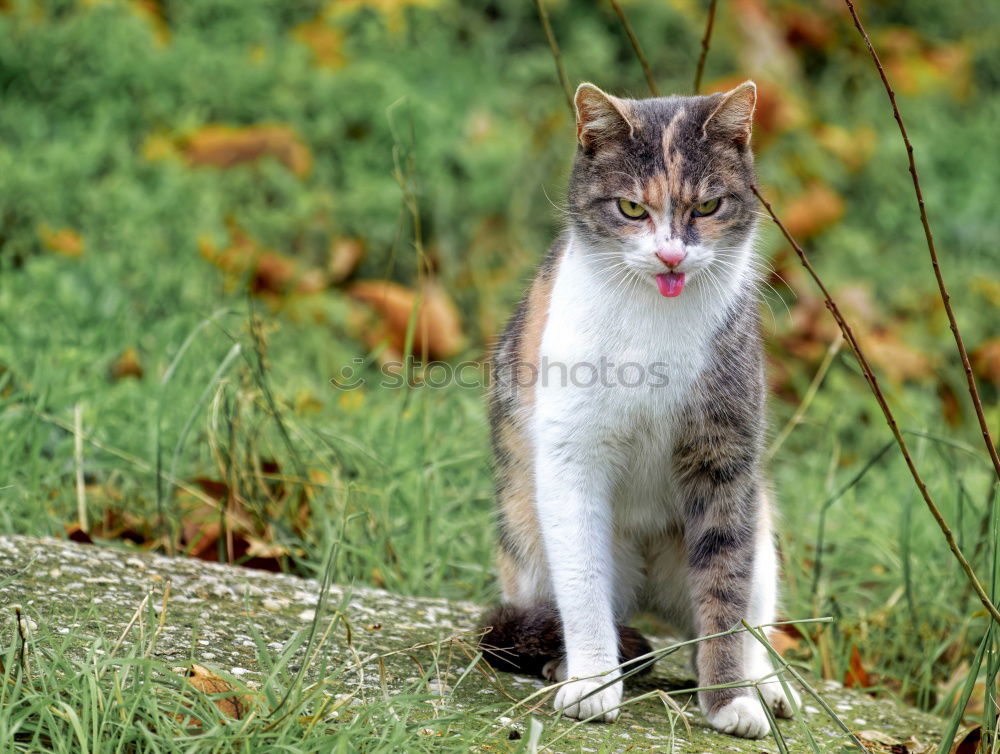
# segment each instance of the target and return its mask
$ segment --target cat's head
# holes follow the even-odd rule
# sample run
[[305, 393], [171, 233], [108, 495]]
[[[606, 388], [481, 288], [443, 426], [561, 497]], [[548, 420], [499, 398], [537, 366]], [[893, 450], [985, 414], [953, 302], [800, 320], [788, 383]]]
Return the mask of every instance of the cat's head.
[[691, 97], [679, 96], [638, 100], [616, 98], [585, 82], [575, 94], [578, 146], [567, 200], [572, 226], [597, 262], [607, 268], [609, 276], [637, 278], [666, 296], [682, 295], [685, 284], [709, 285], [746, 268], [747, 249], [755, 221], [753, 157], [749, 146], [756, 95], [755, 83], [748, 81], [725, 93]]

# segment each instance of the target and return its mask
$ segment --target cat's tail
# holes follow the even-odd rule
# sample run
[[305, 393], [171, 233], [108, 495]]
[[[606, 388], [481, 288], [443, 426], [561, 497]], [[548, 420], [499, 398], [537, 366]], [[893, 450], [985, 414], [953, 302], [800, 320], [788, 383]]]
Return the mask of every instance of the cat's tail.
[[[484, 658], [494, 668], [502, 671], [545, 676], [553, 679], [549, 671], [543, 672], [547, 664], [562, 662], [565, 653], [562, 627], [558, 612], [553, 605], [545, 604], [522, 607], [506, 604], [500, 604], [488, 610], [481, 620], [481, 627], [484, 632], [479, 643]], [[638, 667], [637, 676], [650, 673], [654, 663], [649, 659], [633, 663], [635, 659], [653, 651], [647, 639], [635, 628], [618, 625], [619, 662], [625, 672]]]

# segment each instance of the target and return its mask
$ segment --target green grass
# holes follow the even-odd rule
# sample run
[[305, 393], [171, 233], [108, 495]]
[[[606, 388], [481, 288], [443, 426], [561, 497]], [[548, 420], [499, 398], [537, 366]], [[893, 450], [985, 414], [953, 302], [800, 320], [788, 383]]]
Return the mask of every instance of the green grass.
[[[496, 18], [452, 2], [406, 13], [403, 29], [390, 31], [378, 13], [364, 10], [327, 21], [345, 35], [343, 68], [319, 69], [291, 31], [317, 14], [320, 5], [212, 2], [162, 4], [171, 39], [158, 46], [148, 23], [125, 4], [14, 3], [0, 18], [0, 371], [0, 531], [59, 536], [76, 517], [73, 411], [80, 406], [90, 519], [114, 510], [145, 523], [149, 539], [174, 536], [199, 500], [189, 491], [198, 476], [229, 481], [296, 573], [315, 576], [342, 533], [331, 576], [337, 581], [375, 584], [403, 593], [494, 600], [489, 454], [482, 391], [463, 388], [379, 390], [374, 366], [367, 387], [345, 394], [328, 383], [353, 357], [372, 358], [349, 319], [350, 302], [339, 289], [272, 302], [251, 301], [198, 254], [199, 239], [225, 246], [230, 216], [264, 245], [317, 261], [333, 238], [361, 236], [369, 249], [360, 275], [414, 279], [413, 227], [393, 174], [394, 149], [413, 160], [404, 180], [416, 191], [424, 238], [438, 275], [460, 304], [471, 341], [466, 357], [480, 358], [550, 237], [569, 156], [572, 131], [530, 3], [499, 3]], [[782, 515], [785, 615], [836, 617], [834, 626], [804, 638], [794, 657], [816, 673], [842, 679], [856, 645], [878, 690], [940, 713], [951, 712], [987, 623], [893, 447], [826, 510], [823, 549], [816, 551], [823, 506], [891, 439], [850, 356], [838, 355], [815, 400], [771, 465]], [[808, 244], [820, 270], [836, 286], [863, 283], [873, 291], [885, 322], [932, 361], [932, 374], [889, 391], [921, 471], [979, 575], [996, 589], [996, 492], [935, 295], [901, 148], [877, 80], [846, 26], [837, 25], [831, 48], [812, 54], [788, 88], [805, 119], [772, 137], [759, 154], [763, 185], [784, 198], [818, 177], [846, 197], [846, 217]], [[942, 84], [902, 98], [960, 322], [971, 347], [996, 334], [997, 176], [982, 165], [996, 151], [1000, 80], [996, 9], [989, 5], [950, 10], [930, 2], [871, 8], [874, 36], [898, 24], [914, 28], [930, 44], [962, 44], [970, 57], [969, 92], [959, 97]], [[271, 160], [226, 171], [188, 168], [179, 158], [152, 163], [142, 155], [149, 137], [181, 138], [202, 124], [290, 123], [313, 152], [314, 170], [301, 180]], [[572, 76], [641, 94], [641, 77], [609, 11], [555, 2], [552, 20]], [[700, 10], [680, 4], [636, 3], [629, 10], [664, 90], [687, 90], [700, 31]], [[123, 702], [57, 663], [43, 686], [18, 693], [52, 731], [73, 721], [43, 709], [45, 700], [64, 695], [82, 717], [102, 698], [107, 725]], [[818, 122], [875, 130], [875, 153], [855, 172], [820, 147], [813, 126]], [[171, 731], [171, 701], [146, 692], [156, 665], [144, 660], [124, 670], [125, 706], [138, 705], [157, 731]], [[740, 71], [738, 26], [724, 6], [706, 78]], [[799, 364], [781, 345], [792, 324], [773, 294], [772, 351], [801, 396], [816, 366]], [[67, 258], [44, 249], [38, 229], [74, 227], [86, 242], [82, 258]], [[108, 368], [128, 346], [138, 349], [145, 376], [111, 381]], [[939, 386], [950, 385], [965, 409], [958, 427], [943, 421]], [[367, 736], [388, 719], [375, 708], [337, 736]], [[292, 721], [260, 735], [275, 747], [304, 734]], [[983, 384], [991, 426], [997, 427], [997, 390]], [[772, 425], [783, 426], [795, 405], [775, 400]], [[388, 727], [387, 748], [404, 741], [405, 728]], [[110, 751], [131, 732], [107, 727]], [[768, 229], [764, 248], [773, 256], [783, 247]], [[302, 505], [310, 511], [307, 528], [294, 523]], [[0, 703], [0, 734], [12, 713]]]
[[[469, 751], [469, 746], [487, 737], [470, 732], [476, 729], [493, 731], [489, 723], [497, 714], [496, 706], [465, 712], [458, 721], [451, 715], [428, 717], [427, 677], [410, 681], [391, 697], [368, 699], [364, 705], [354, 704], [356, 692], [334, 694], [335, 690], [356, 688], [350, 663], [328, 668], [321, 682], [304, 682], [291, 662], [301, 650], [315, 661], [336, 640], [336, 631], [310, 642], [309, 629], [300, 630], [277, 651], [268, 647], [268, 638], [255, 633], [257, 666], [265, 672], [254, 686], [229, 674], [216, 675], [213, 686], [195, 688], [188, 679], [190, 663], [177, 667], [149, 658], [156, 635], [156, 616], [149, 610], [139, 620], [145, 623], [149, 644], [98, 637], [82, 648], [79, 640], [42, 630], [39, 637], [29, 634], [26, 666], [22, 673], [20, 641], [11, 642], [0, 656], [0, 736], [6, 751], [45, 752], [242, 752], [282, 751], [313, 752]], [[440, 645], [428, 649], [436, 664]], [[461, 736], [455, 730], [456, 722], [462, 724]]]

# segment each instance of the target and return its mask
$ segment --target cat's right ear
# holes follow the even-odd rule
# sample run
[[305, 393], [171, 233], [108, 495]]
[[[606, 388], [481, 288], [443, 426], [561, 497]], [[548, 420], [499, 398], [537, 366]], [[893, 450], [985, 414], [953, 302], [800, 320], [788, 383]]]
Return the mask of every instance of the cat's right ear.
[[578, 88], [574, 97], [578, 141], [584, 149], [591, 151], [605, 143], [634, 135], [635, 128], [630, 119], [630, 108], [627, 102], [604, 92], [593, 84], [583, 82]]

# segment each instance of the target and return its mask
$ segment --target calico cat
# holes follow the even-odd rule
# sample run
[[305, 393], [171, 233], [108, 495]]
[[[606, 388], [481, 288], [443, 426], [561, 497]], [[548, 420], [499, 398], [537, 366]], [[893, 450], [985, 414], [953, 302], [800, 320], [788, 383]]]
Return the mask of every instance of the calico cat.
[[[540, 673], [552, 680], [572, 679], [556, 692], [555, 707], [573, 718], [614, 721], [622, 700], [621, 666], [651, 650], [639, 633], [623, 625], [638, 609], [655, 612], [692, 637], [725, 632], [746, 618], [752, 626], [774, 621], [777, 573], [769, 498], [761, 463], [765, 388], [753, 249], [755, 219], [753, 159], [749, 143], [757, 88], [749, 81], [724, 94], [632, 100], [614, 97], [585, 82], [575, 93], [578, 144], [568, 192], [567, 228], [551, 249], [495, 349], [490, 405], [499, 516], [499, 571], [504, 603], [484, 617], [483, 654], [498, 668]], [[696, 664], [701, 687], [761, 678], [773, 672], [765, 648], [744, 632], [698, 643]], [[701, 690], [698, 701], [710, 726], [743, 737], [762, 737], [770, 728], [753, 688]], [[781, 717], [793, 708], [774, 679], [759, 685], [766, 702]]]

